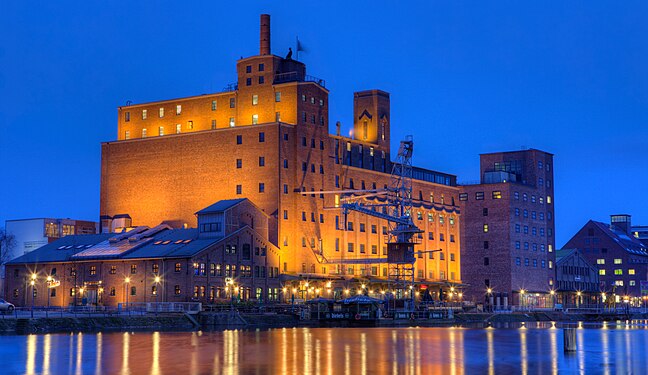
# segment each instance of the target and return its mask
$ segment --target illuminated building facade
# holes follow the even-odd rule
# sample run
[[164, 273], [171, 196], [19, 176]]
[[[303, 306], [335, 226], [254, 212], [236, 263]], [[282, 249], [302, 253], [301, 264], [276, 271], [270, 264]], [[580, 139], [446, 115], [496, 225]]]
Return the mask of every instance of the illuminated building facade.
[[[354, 93], [353, 137], [340, 135], [339, 124], [335, 134], [329, 134], [328, 91], [324, 80], [308, 75], [304, 64], [289, 57], [283, 58], [270, 53], [270, 16], [261, 15], [260, 54], [237, 61], [237, 82], [219, 93], [119, 107], [118, 140], [102, 143], [101, 215], [108, 217], [128, 213], [137, 225], [154, 225], [162, 220], [175, 220], [192, 227], [196, 226], [195, 210], [212, 202], [225, 199], [247, 198], [269, 215], [269, 241], [279, 248], [281, 256], [280, 272], [288, 279], [344, 279], [361, 278], [379, 281], [388, 279], [388, 265], [378, 260], [386, 257], [385, 233], [388, 226], [386, 221], [355, 212], [349, 213], [346, 222], [338, 206], [341, 195], [335, 191], [381, 189], [389, 184], [392, 167], [390, 156], [390, 98], [388, 93], [376, 89]], [[418, 250], [440, 250], [434, 253], [419, 254], [416, 261], [416, 280], [422, 284], [445, 287], [460, 283], [459, 224], [458, 190], [455, 176], [415, 167], [412, 185], [415, 223], [420, 229]]]
[[531, 149], [521, 151], [480, 154], [480, 184], [462, 185], [459, 199], [462, 209], [462, 269], [463, 281], [472, 286], [466, 291], [466, 297], [477, 302], [488, 301], [491, 296], [495, 305], [518, 304], [529, 306], [549, 306], [554, 302], [549, 293], [555, 286], [555, 241], [553, 155], [539, 150]]
[[235, 199], [217, 202], [197, 212], [197, 229], [175, 229], [163, 223], [153, 227], [137, 226], [127, 232], [67, 236], [7, 263], [6, 299], [18, 306], [30, 306], [32, 292], [35, 306], [103, 305], [108, 306], [129, 303], [156, 302], [185, 302], [194, 301], [206, 303], [231, 300], [278, 301], [281, 297], [279, 268], [280, 258], [279, 249], [267, 240], [269, 217], [247, 199]]
[[607, 293], [610, 297], [614, 295], [617, 303], [624, 296], [639, 297], [648, 294], [648, 247], [632, 234], [631, 216], [626, 214], [611, 215], [610, 224], [606, 223], [590, 220], [565, 244], [564, 249], [578, 249], [587, 260], [598, 268], [601, 292]]

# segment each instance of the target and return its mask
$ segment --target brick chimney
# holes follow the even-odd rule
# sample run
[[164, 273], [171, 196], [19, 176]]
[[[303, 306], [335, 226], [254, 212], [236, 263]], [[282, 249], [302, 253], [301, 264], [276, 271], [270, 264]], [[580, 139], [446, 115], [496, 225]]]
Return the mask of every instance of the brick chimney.
[[271, 55], [270, 40], [270, 14], [262, 14], [260, 17], [260, 55]]

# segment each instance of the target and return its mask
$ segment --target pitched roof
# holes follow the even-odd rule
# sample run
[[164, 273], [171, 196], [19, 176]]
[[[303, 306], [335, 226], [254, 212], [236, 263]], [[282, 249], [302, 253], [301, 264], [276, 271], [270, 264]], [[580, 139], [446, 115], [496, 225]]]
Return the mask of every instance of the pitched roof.
[[594, 221], [592, 219], [592, 223], [596, 226], [613, 240], [621, 247], [630, 253], [637, 255], [648, 256], [648, 248], [638, 239], [615, 227], [605, 223]]
[[204, 208], [194, 214], [198, 214], [215, 213], [222, 212], [248, 199], [246, 198], [239, 198], [241, 199], [222, 200], [215, 203], [205, 208]]
[[66, 236], [10, 261], [6, 264], [42, 263], [47, 262], [57, 262], [70, 260], [74, 254], [81, 252], [109, 239], [118, 234], [112, 233], [106, 234], [73, 235]]

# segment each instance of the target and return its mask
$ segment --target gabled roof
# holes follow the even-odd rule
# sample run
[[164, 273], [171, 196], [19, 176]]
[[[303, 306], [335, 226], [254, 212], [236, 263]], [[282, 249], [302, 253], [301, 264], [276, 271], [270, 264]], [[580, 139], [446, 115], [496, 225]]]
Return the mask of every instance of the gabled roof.
[[116, 233], [110, 233], [106, 234], [72, 235], [62, 238], [39, 248], [24, 255], [7, 262], [7, 264], [41, 263], [48, 262], [54, 262], [67, 261], [71, 259], [73, 255], [81, 252], [109, 239], [110, 238], [117, 235]]
[[628, 252], [637, 255], [648, 256], [648, 250], [644, 244], [638, 239], [633, 236], [629, 235], [625, 232], [614, 227], [608, 224], [591, 220], [592, 223], [605, 234], [608, 236], [620, 246]]
[[216, 213], [223, 212], [241, 203], [248, 198], [239, 198], [241, 199], [222, 200], [215, 203], [205, 208], [204, 208], [194, 214], [199, 214]]

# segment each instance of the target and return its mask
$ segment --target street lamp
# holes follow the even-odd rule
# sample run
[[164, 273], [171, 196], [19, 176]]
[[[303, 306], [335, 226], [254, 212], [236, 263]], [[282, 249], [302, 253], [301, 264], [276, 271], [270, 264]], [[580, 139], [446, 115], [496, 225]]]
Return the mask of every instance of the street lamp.
[[35, 287], [35, 283], [37, 276], [34, 272], [31, 276], [31, 280], [30, 283], [32, 290], [31, 312], [31, 318], [35, 317], [34, 316], [34, 297]]
[[577, 294], [576, 304], [577, 308], [579, 308], [581, 299], [581, 291], [577, 291], [576, 296]]
[[549, 292], [552, 298], [552, 302], [554, 309], [555, 307], [555, 290], [551, 289], [550, 292]]
[[519, 291], [520, 297], [520, 304], [523, 308], [524, 304], [524, 295], [526, 291], [524, 289], [520, 289], [520, 293]]
[[47, 289], [46, 287], [48, 305], [47, 307], [46, 314], [47, 319], [48, 317], [50, 306], [50, 296], [51, 294], [49, 289], [51, 285], [53, 279], [51, 275], [50, 275], [48, 276], [47, 277]]

